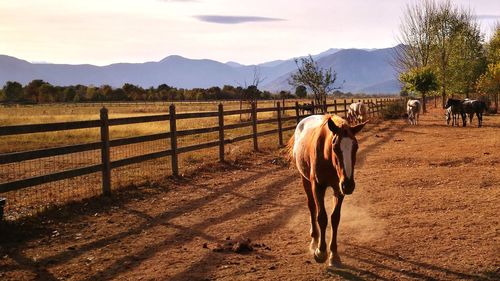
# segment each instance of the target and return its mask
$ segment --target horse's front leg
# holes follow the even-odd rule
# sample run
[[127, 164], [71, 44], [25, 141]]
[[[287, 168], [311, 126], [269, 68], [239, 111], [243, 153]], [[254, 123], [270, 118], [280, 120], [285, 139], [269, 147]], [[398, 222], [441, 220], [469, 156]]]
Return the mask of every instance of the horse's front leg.
[[330, 243], [330, 249], [329, 266], [337, 266], [341, 265], [341, 260], [337, 250], [337, 236], [338, 228], [340, 220], [342, 203], [344, 197], [342, 196], [335, 196], [334, 199], [334, 210], [331, 216], [332, 235]]
[[317, 263], [321, 263], [325, 262], [327, 258], [326, 243], [325, 235], [326, 233], [326, 228], [328, 223], [328, 219], [327, 214], [325, 208], [324, 200], [324, 196], [326, 191], [326, 187], [320, 185], [312, 179], [312, 188], [316, 205], [316, 209], [317, 213], [316, 216], [319, 227], [320, 232], [319, 239], [319, 244], [314, 253], [314, 257]]
[[312, 188], [311, 182], [305, 178], [303, 176], [302, 178], [303, 186], [306, 194], [307, 196], [307, 201], [310, 214], [310, 225], [311, 223], [310, 231], [311, 241], [310, 245], [310, 249], [311, 253], [315, 253], [314, 252], [318, 246], [319, 234], [316, 215], [317, 215], [316, 205]]

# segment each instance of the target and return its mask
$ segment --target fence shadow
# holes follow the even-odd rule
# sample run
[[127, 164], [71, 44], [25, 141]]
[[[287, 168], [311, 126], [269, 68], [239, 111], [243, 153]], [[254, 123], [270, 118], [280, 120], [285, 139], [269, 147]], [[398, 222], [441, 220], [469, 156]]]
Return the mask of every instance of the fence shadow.
[[[333, 269], [329, 270], [329, 274], [351, 280], [365, 280], [366, 277], [384, 280], [390, 280], [379, 276], [376, 272], [390, 272], [392, 276], [395, 274], [403, 278], [410, 278], [420, 280], [437, 280], [442, 279], [444, 274], [446, 280], [476, 280], [481, 281], [498, 280], [500, 276], [499, 272], [485, 272], [479, 275], [475, 274], [461, 272], [444, 267], [415, 260], [402, 256], [388, 253], [368, 247], [357, 245], [350, 243], [344, 243], [350, 247], [355, 254], [344, 254], [344, 256], [361, 263], [370, 265], [373, 269], [368, 271], [357, 268], [347, 264], [340, 268]], [[377, 261], [384, 260], [384, 264]]]
[[[121, 192], [111, 198], [101, 197], [92, 202], [82, 202], [69, 206], [61, 207], [65, 210], [52, 210], [45, 212], [43, 218], [39, 216], [23, 222], [3, 226], [1, 240], [6, 252], [13, 253], [9, 255], [17, 264], [2, 270], [16, 270], [23, 269], [31, 271], [44, 280], [58, 280], [45, 267], [60, 264], [83, 255], [91, 251], [111, 245], [129, 237], [137, 236], [145, 230], [161, 225], [181, 230], [189, 230], [190, 234], [184, 240], [171, 243], [173, 237], [167, 237], [160, 242], [130, 256], [123, 257], [98, 275], [88, 279], [91, 280], [109, 278], [140, 264], [140, 260], [150, 257], [159, 251], [168, 249], [180, 243], [189, 241], [196, 237], [201, 237], [209, 241], [218, 242], [224, 242], [217, 238], [206, 234], [202, 230], [215, 223], [220, 223], [231, 219], [235, 219], [248, 212], [249, 206], [256, 203], [252, 200], [257, 199], [264, 203], [272, 201], [276, 191], [276, 187], [282, 188], [290, 181], [286, 178], [278, 182], [271, 183], [266, 191], [252, 198], [239, 194], [235, 191], [247, 184], [265, 177], [271, 173], [284, 169], [279, 166], [274, 169], [254, 173], [237, 181], [232, 182], [221, 187], [207, 196], [187, 201], [179, 207], [167, 210], [154, 217], [150, 216], [143, 212], [127, 208], [123, 209], [132, 215], [139, 217], [144, 221], [137, 226], [115, 234], [92, 241], [71, 249], [67, 249], [36, 261], [22, 254], [22, 244], [30, 240], [50, 236], [50, 226], [40, 227], [40, 219], [49, 219], [61, 222], [69, 222], [92, 214], [96, 212], [102, 213], [118, 206], [122, 208], [133, 199], [141, 198], [145, 199], [148, 195], [141, 194], [141, 190], [133, 189], [129, 192]], [[217, 219], [199, 224], [187, 229], [169, 222], [186, 213], [194, 212], [198, 209], [216, 200], [229, 192], [247, 202]], [[122, 267], [124, 261], [130, 263], [127, 268]]]

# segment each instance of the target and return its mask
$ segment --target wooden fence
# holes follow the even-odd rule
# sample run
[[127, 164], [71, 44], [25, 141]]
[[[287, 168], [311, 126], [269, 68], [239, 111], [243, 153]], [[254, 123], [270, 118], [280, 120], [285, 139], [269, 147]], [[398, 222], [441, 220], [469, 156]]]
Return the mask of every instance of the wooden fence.
[[[263, 136], [277, 134], [277, 141], [279, 146], [284, 146], [283, 133], [295, 129], [296, 123], [309, 114], [302, 114], [301, 105], [297, 102], [292, 106], [282, 106], [278, 101], [276, 107], [264, 108], [258, 108], [254, 102], [250, 109], [236, 110], [224, 110], [224, 105], [219, 103], [217, 111], [190, 113], [177, 113], [175, 104], [169, 105], [169, 114], [109, 119], [107, 109], [103, 107], [100, 112], [100, 120], [9, 126], [0, 127], [0, 137], [5, 136], [60, 131], [65, 131], [88, 128], [100, 128], [100, 141], [96, 142], [28, 151], [0, 154], [0, 166], [18, 162], [93, 150], [100, 150], [100, 163], [79, 168], [0, 183], [0, 194], [61, 180], [72, 178], [97, 172], [101, 174], [102, 194], [107, 195], [111, 194], [111, 170], [118, 168], [162, 157], [169, 156], [171, 161], [171, 171], [173, 176], [179, 176], [179, 165], [178, 156], [181, 154], [214, 147], [218, 147], [219, 161], [224, 161], [226, 144], [253, 139], [253, 149], [257, 151], [259, 147], [258, 139]], [[113, 126], [153, 122], [168, 121], [170, 125], [170, 131], [150, 135], [130, 137], [110, 140], [109, 129]], [[111, 161], [110, 148], [126, 145], [158, 140], [162, 139], [170, 140], [170, 148], [160, 151]], [[218, 118], [218, 126], [181, 130], [177, 130], [177, 121], [184, 119], [203, 118], [207, 117]], [[218, 132], [218, 140], [197, 144], [178, 147], [178, 137]], [[373, 99], [364, 101], [369, 105], [369, 116], [380, 114], [381, 109], [389, 103], [400, 99]], [[349, 105], [354, 100], [339, 102], [335, 101], [325, 107], [327, 112], [345, 116]], [[224, 124], [224, 116], [250, 114], [252, 120], [233, 124]], [[224, 131], [238, 128], [252, 128], [250, 133], [230, 138], [225, 138]], [[277, 124], [276, 128], [259, 132], [256, 127], [261, 124]], [[273, 112], [273, 118], [258, 120], [258, 113]], [[313, 104], [311, 115], [321, 110]], [[285, 122], [294, 120], [293, 125], [284, 126]], [[294, 113], [287, 116], [283, 113], [290, 111]]]

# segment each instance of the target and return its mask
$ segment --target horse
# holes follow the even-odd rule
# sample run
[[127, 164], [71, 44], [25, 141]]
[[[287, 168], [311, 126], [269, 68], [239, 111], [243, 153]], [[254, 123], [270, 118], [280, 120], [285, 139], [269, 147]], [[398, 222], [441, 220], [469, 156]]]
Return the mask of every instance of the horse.
[[341, 265], [341, 261], [337, 251], [337, 232], [340, 219], [341, 206], [345, 195], [352, 194], [355, 188], [354, 173], [358, 144], [355, 136], [365, 126], [366, 122], [352, 126], [339, 116], [326, 114], [327, 115], [312, 115], [300, 121], [288, 144], [288, 150], [291, 162], [295, 164], [301, 176], [304, 189], [307, 196], [308, 207], [310, 212], [310, 222], [311, 226], [310, 233], [311, 238], [310, 249], [317, 263], [324, 263], [327, 259], [326, 239], [325, 235], [328, 219], [324, 202], [324, 198], [327, 187], [333, 187], [335, 201], [334, 208], [331, 218], [332, 233], [330, 244], [329, 266]]
[[465, 114], [469, 114], [470, 123], [472, 126], [472, 122], [474, 114], [475, 113], [478, 119], [478, 127], [482, 127], [482, 117], [483, 113], [487, 110], [487, 106], [485, 102], [484, 101], [476, 100], [465, 99], [462, 103], [463, 107], [463, 110]]
[[456, 125], [457, 127], [458, 125], [459, 119], [458, 114], [459, 116], [459, 113], [462, 118], [462, 122], [464, 127], [466, 126], [466, 117], [465, 112], [463, 106], [463, 101], [461, 100], [449, 98], [446, 103], [445, 105], [445, 109], [451, 108], [453, 120], [452, 121], [452, 126]]
[[367, 115], [368, 109], [366, 104], [362, 102], [356, 102], [351, 104], [350, 103], [347, 113], [347, 121], [352, 124], [358, 122], [356, 123], [361, 123], [367, 120]]
[[421, 107], [420, 101], [418, 100], [408, 100], [407, 104], [407, 108], [408, 120], [410, 124], [417, 125], [418, 120]]
[[314, 107], [312, 103], [305, 103], [301, 105], [299, 105], [299, 108], [301, 115], [305, 115], [305, 112], [309, 112], [309, 114], [312, 114], [314, 109]]
[[451, 107], [450, 107], [446, 109], [445, 114], [445, 118], [448, 126], [449, 124], [450, 126], [450, 122], [451, 120], [453, 115]]

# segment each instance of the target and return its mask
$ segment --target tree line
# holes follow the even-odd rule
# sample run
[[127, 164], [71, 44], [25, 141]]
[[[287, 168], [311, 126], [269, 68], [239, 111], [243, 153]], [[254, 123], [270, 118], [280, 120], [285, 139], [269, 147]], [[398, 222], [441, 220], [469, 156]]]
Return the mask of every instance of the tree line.
[[[240, 86], [236, 87], [230, 85], [226, 85], [222, 87], [198, 88], [189, 89], [177, 88], [164, 84], [155, 87], [143, 88], [139, 86], [126, 83], [121, 87], [111, 87], [110, 85], [94, 86], [77, 85], [65, 86], [55, 86], [42, 80], [36, 79], [24, 86], [20, 83], [15, 81], [8, 81], [0, 90], [0, 102], [7, 103], [28, 103], [81, 102], [126, 101], [153, 101], [210, 100], [243, 100], [250, 101], [254, 100], [302, 98], [308, 98], [309, 97], [306, 87], [302, 86], [297, 86], [294, 93], [287, 91], [282, 91], [275, 93], [259, 90], [254, 84], [245, 88]], [[369, 95], [346, 93], [337, 91], [332, 93], [335, 98], [369, 97]]]
[[450, 1], [438, 2], [434, 0], [425, 0], [407, 6], [400, 28], [400, 35], [399, 40], [401, 44], [395, 55], [395, 66], [400, 74], [400, 80], [404, 85], [402, 95], [418, 94], [424, 98], [429, 94], [442, 96], [443, 104], [447, 97], [454, 95], [466, 97], [473, 93], [487, 94], [492, 95], [498, 109], [498, 95], [500, 91], [500, 24], [497, 24], [489, 42], [485, 42], [475, 15], [468, 9], [455, 6]]
[[247, 99], [269, 99], [273, 96], [267, 91], [261, 91], [254, 87], [250, 86], [246, 88], [238, 87], [227, 85], [223, 87], [199, 88], [187, 89], [177, 88], [164, 84], [154, 87], [145, 88], [132, 84], [126, 83], [121, 87], [113, 87], [109, 85], [93, 86], [78, 85], [64, 86], [55, 86], [42, 80], [36, 79], [24, 86], [17, 82], [13, 81], [8, 81], [3, 87], [0, 94], [0, 101], [15, 103], [40, 103], [63, 102], [118, 101], [165, 101], [188, 100], [206, 100]]

